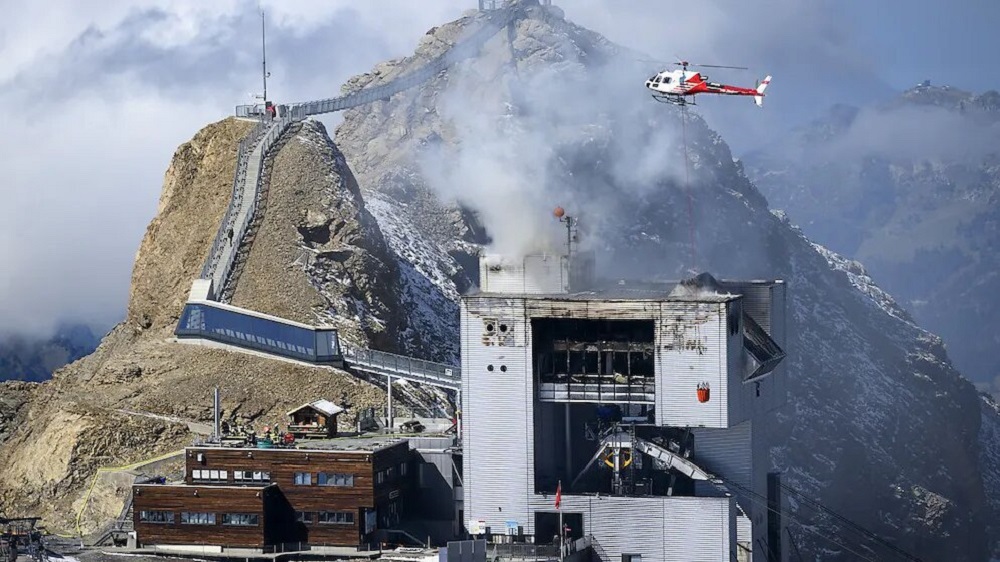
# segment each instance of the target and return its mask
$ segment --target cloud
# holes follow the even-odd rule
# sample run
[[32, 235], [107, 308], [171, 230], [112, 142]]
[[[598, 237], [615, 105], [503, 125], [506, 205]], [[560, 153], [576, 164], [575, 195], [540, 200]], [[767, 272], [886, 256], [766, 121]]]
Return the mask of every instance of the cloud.
[[[208, 123], [230, 115], [235, 104], [250, 102], [248, 93], [259, 90], [259, 19], [256, 2], [147, 1], [84, 3], [73, 2], [24, 3], [17, 9], [7, 9], [0, 33], [0, 107], [4, 107], [6, 134], [0, 138], [0, 155], [5, 173], [0, 223], [0, 332], [47, 337], [61, 321], [83, 322], [104, 330], [123, 317], [133, 259], [146, 227], [155, 212], [165, 170], [176, 147]], [[268, 15], [269, 89], [275, 98], [286, 101], [336, 95], [344, 80], [383, 59], [410, 54], [422, 34], [437, 23], [460, 16], [464, 2], [450, 1], [418, 6], [404, 0], [358, 3], [344, 0], [335, 2], [264, 2]], [[381, 12], [394, 29], [383, 27]]]
[[674, 109], [651, 102], [629, 78], [642, 67], [633, 60], [614, 55], [614, 49], [588, 38], [558, 39], [574, 35], [562, 29], [551, 35], [537, 20], [521, 26], [513, 47], [522, 52], [516, 73], [509, 70], [509, 51], [506, 41], [495, 40], [479, 58], [450, 74], [444, 91], [437, 94], [435, 110], [456, 142], [440, 145], [426, 152], [419, 162], [430, 187], [446, 200], [457, 201], [477, 212], [493, 241], [489, 251], [514, 256], [541, 251], [561, 251], [566, 231], [550, 215], [557, 204], [584, 221], [593, 232], [610, 225], [609, 215], [627, 197], [642, 197], [682, 179], [681, 133]]
[[980, 119], [941, 107], [930, 106], [903, 105], [887, 109], [869, 108], [861, 110], [844, 133], [818, 149], [811, 157], [819, 162], [851, 162], [866, 158], [882, 158], [892, 160], [931, 160], [957, 162], [979, 163], [984, 156], [997, 153], [1000, 140], [1000, 126], [992, 119]]
[[[264, 0], [107, 0], [99, 3], [53, 0], [46, 2], [16, 2], [5, 11], [0, 30], [0, 105], [5, 111], [6, 134], [3, 139], [4, 203], [0, 210], [0, 330], [45, 332], [58, 321], [88, 320], [104, 328], [123, 314], [132, 259], [157, 203], [164, 170], [174, 149], [207, 123], [222, 118], [260, 89], [258, 5], [268, 13], [269, 93], [280, 102], [334, 96], [348, 76], [369, 70], [378, 60], [409, 55], [427, 29], [454, 19], [476, 4], [474, 0], [378, 0]], [[741, 99], [705, 100], [697, 110], [739, 151], [780, 133], [788, 121], [817, 113], [816, 108], [881, 89], [872, 59], [859, 46], [856, 22], [832, 0], [806, 3], [784, 0], [744, 3], [712, 1], [684, 5], [653, 0], [560, 0], [570, 19], [607, 35], [612, 40], [670, 62], [675, 54], [699, 62], [751, 66], [752, 72], [713, 71], [712, 79], [748, 84], [768, 71], [776, 77], [763, 111]], [[606, 74], [598, 84], [584, 85], [585, 95], [618, 95], [623, 105], [649, 103], [641, 84], [654, 68], [641, 64]], [[639, 148], [614, 163], [640, 187], [659, 174], [658, 153], [671, 139], [667, 136], [622, 144]], [[587, 117], [554, 97], [545, 110], [570, 123]], [[533, 202], [548, 209], [552, 200]]]

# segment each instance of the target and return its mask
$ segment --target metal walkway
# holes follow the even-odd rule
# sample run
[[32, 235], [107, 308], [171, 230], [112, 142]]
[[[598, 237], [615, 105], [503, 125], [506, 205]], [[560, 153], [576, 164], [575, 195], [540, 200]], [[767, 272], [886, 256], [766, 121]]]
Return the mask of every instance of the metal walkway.
[[[224, 303], [233, 294], [234, 266], [247, 241], [260, 204], [264, 168], [269, 152], [276, 148], [279, 140], [292, 124], [311, 116], [340, 111], [383, 100], [430, 80], [455, 63], [473, 56], [494, 36], [523, 14], [523, 8], [514, 1], [503, 8], [487, 13], [483, 23], [474, 32], [460, 40], [444, 53], [415, 70], [384, 84], [362, 89], [340, 97], [281, 105], [280, 119], [271, 121], [264, 114], [253, 129], [240, 141], [231, 199], [199, 278], [212, 281], [206, 298]], [[453, 390], [459, 390], [461, 378], [459, 369], [455, 367], [372, 350], [353, 349], [345, 349], [344, 360], [351, 368], [381, 376], [394, 377]], [[236, 106], [236, 116], [247, 116], [259, 113], [256, 106]]]
[[386, 84], [362, 89], [346, 95], [334, 98], [289, 104], [293, 108], [298, 108], [304, 111], [306, 115], [316, 115], [340, 111], [360, 106], [380, 100], [388, 100], [391, 96], [426, 82], [455, 63], [475, 55], [491, 38], [515, 20], [522, 12], [522, 8], [516, 4], [491, 12], [486, 18], [486, 22], [473, 33], [460, 41], [443, 54], [433, 59], [417, 70], [397, 78]]
[[460, 368], [450, 365], [432, 362], [384, 352], [358, 348], [345, 345], [342, 346], [345, 367], [356, 370], [387, 377], [393, 377], [452, 390], [459, 391], [461, 384], [461, 372]]

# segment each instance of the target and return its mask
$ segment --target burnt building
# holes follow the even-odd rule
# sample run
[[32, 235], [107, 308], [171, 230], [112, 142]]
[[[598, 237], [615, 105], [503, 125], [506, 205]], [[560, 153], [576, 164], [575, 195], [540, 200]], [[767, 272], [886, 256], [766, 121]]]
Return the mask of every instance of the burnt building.
[[268, 550], [278, 545], [298, 544], [340, 546], [357, 546], [377, 542], [380, 538], [379, 530], [395, 528], [405, 514], [407, 500], [414, 491], [415, 456], [405, 439], [389, 442], [349, 442], [351, 448], [267, 449], [256, 448], [192, 447], [185, 450], [185, 479], [183, 484], [157, 485], [137, 485], [133, 487], [133, 514], [138, 546], [181, 547], [250, 548]]
[[723, 281], [706, 274], [682, 282], [657, 284], [617, 282], [603, 287], [586, 271], [576, 271], [567, 256], [549, 255], [512, 260], [488, 255], [481, 259], [481, 292], [463, 296], [461, 301], [464, 521], [470, 534], [494, 540], [519, 539], [547, 545], [563, 532], [573, 539], [592, 537], [612, 560], [741, 560], [786, 559], [779, 546], [783, 522], [771, 514], [780, 512], [779, 484], [769, 465], [766, 431], [769, 415], [785, 401], [784, 322], [785, 285], [781, 280]]

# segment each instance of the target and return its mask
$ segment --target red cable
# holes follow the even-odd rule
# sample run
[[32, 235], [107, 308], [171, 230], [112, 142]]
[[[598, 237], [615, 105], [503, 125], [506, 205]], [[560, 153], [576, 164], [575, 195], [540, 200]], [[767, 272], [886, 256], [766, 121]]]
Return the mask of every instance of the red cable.
[[696, 271], [697, 265], [697, 258], [695, 236], [695, 228], [693, 204], [693, 194], [691, 189], [689, 163], [688, 147], [686, 135], [686, 105], [682, 105], [682, 135], [684, 147], [685, 173], [685, 178], [688, 200], [689, 230], [689, 239], [691, 255], [691, 269]]

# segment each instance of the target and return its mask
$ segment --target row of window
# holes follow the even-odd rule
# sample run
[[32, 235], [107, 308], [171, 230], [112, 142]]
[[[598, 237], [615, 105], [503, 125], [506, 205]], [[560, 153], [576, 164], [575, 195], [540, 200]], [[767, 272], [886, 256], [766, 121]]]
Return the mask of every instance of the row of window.
[[[321, 472], [316, 474], [316, 480], [319, 486], [354, 487], [354, 474], [330, 473]], [[304, 486], [312, 485], [313, 479], [313, 474], [305, 472], [298, 472], [294, 474], [294, 484]]]
[[[320, 472], [315, 475], [315, 481], [320, 486], [354, 487], [354, 474]], [[271, 481], [271, 474], [266, 471], [250, 471], [238, 470], [233, 472], [233, 480], [237, 483], [262, 483]], [[222, 470], [194, 469], [192, 473], [192, 480], [199, 482], [228, 482], [228, 471]], [[312, 473], [299, 472], [294, 474], [293, 480], [294, 484], [307, 486], [312, 485], [314, 478]], [[403, 472], [405, 475], [405, 464]]]
[[306, 512], [296, 511], [296, 521], [306, 524], [318, 523], [319, 524], [334, 524], [353, 525], [355, 521], [355, 513], [346, 511], [342, 512], [332, 512], [328, 511], [314, 512]]
[[[236, 514], [222, 514], [222, 524], [229, 526], [259, 526], [259, 514], [252, 514], [236, 513]], [[180, 523], [188, 525], [216, 525], [216, 513], [180, 512]], [[175, 513], [167, 511], [140, 511], [138, 519], [142, 522], [160, 524], [173, 524], [175, 520]]]

